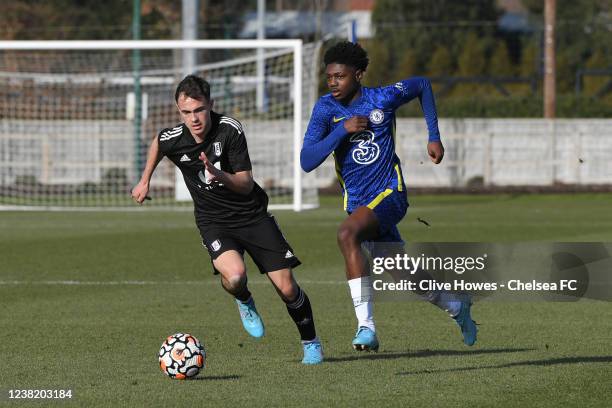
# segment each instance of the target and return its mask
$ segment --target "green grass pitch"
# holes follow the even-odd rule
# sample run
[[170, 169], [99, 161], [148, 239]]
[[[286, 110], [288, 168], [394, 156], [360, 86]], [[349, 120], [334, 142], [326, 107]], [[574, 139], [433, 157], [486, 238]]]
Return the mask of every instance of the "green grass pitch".
[[[319, 334], [323, 341], [327, 361], [321, 366], [305, 367], [300, 364], [301, 349], [295, 327], [268, 281], [250, 264], [250, 286], [266, 325], [266, 338], [255, 342], [243, 331], [235, 306], [211, 273], [209, 258], [201, 247], [191, 212], [0, 212], [0, 337], [1, 343], [0, 406], [44, 405], [6, 399], [6, 389], [73, 389], [73, 399], [53, 406], [243, 406], [247, 407], [308, 406], [545, 407], [609, 407], [612, 400], [612, 303], [586, 300], [570, 303], [523, 303], [479, 302], [472, 311], [479, 324], [479, 342], [472, 348], [463, 345], [458, 328], [445, 314], [430, 305], [413, 302], [377, 303], [376, 315], [381, 344], [380, 353], [358, 354], [350, 346], [356, 323], [335, 238], [336, 225], [344, 218], [338, 197], [324, 199], [320, 209], [301, 213], [275, 212], [279, 223], [303, 263], [295, 274], [311, 298]], [[572, 195], [412, 196], [412, 206], [400, 227], [405, 240], [418, 242], [443, 241], [612, 241], [612, 194], [582, 194]], [[165, 377], [158, 368], [157, 351], [166, 336], [181, 330], [192, 333], [205, 343], [208, 354], [207, 367], [194, 381], [174, 381]], [[418, 221], [417, 216], [429, 222], [430, 228]]]

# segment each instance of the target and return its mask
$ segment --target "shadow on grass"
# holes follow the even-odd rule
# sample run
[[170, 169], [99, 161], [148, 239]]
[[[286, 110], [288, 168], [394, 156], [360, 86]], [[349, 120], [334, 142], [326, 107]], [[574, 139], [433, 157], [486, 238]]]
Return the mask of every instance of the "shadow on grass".
[[215, 381], [232, 380], [236, 380], [241, 378], [241, 376], [237, 375], [214, 376], [209, 376], [203, 375], [205, 376], [198, 376], [189, 380], [190, 381]]
[[508, 353], [532, 351], [536, 349], [524, 348], [504, 348], [502, 349], [486, 349], [464, 350], [429, 350], [429, 349], [406, 352], [392, 352], [368, 353], [356, 354], [352, 356], [340, 357], [329, 357], [324, 360], [327, 362], [342, 362], [358, 360], [384, 360], [389, 359], [414, 358], [440, 356], [451, 356], [472, 355], [487, 354]]
[[445, 369], [435, 370], [423, 370], [403, 372], [396, 373], [396, 375], [414, 375], [432, 373], [454, 372], [461, 371], [468, 371], [486, 369], [494, 369], [507, 368], [521, 366], [547, 366], [567, 364], [592, 363], [608, 363], [612, 362], [612, 356], [586, 356], [582, 357], [574, 357], [556, 358], [544, 360], [530, 360], [494, 365], [465, 367]]

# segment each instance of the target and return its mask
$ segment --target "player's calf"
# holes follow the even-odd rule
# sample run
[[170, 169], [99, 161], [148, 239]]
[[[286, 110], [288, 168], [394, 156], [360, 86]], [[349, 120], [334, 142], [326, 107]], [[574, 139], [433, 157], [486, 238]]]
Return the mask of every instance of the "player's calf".
[[226, 270], [221, 272], [221, 277], [222, 285], [227, 292], [234, 296], [237, 304], [241, 320], [244, 328], [252, 337], [259, 338], [263, 337], [265, 331], [263, 322], [256, 308], [255, 303], [249, 290], [248, 290], [246, 273], [230, 273]]
[[301, 363], [308, 364], [320, 364], [323, 360], [323, 353], [320, 341], [317, 337], [311, 305], [308, 297], [304, 291], [297, 285], [297, 295], [293, 300], [289, 301], [285, 299], [286, 306], [288, 313], [294, 322], [300, 334], [304, 353], [304, 358]]

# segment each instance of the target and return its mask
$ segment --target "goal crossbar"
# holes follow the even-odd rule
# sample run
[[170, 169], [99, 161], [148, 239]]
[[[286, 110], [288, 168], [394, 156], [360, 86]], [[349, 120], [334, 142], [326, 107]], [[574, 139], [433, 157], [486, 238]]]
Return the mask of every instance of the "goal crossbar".
[[262, 48], [301, 48], [302, 44], [302, 39], [267, 39], [265, 40], [91, 40], [83, 41], [77, 40], [43, 41], [30, 40], [26, 41], [0, 41], [0, 49], [7, 50], [123, 50], [137, 49], [144, 50], [167, 49], [196, 49], [200, 48], [219, 49]]

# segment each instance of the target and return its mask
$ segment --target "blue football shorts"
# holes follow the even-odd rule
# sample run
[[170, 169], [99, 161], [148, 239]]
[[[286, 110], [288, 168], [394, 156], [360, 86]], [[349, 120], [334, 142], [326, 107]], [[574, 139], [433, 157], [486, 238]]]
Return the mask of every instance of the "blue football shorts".
[[403, 243], [402, 239], [397, 226], [405, 215], [409, 206], [406, 191], [399, 191], [396, 189], [387, 189], [374, 197], [366, 206], [373, 210], [379, 222], [379, 236], [371, 242], [394, 242]]

